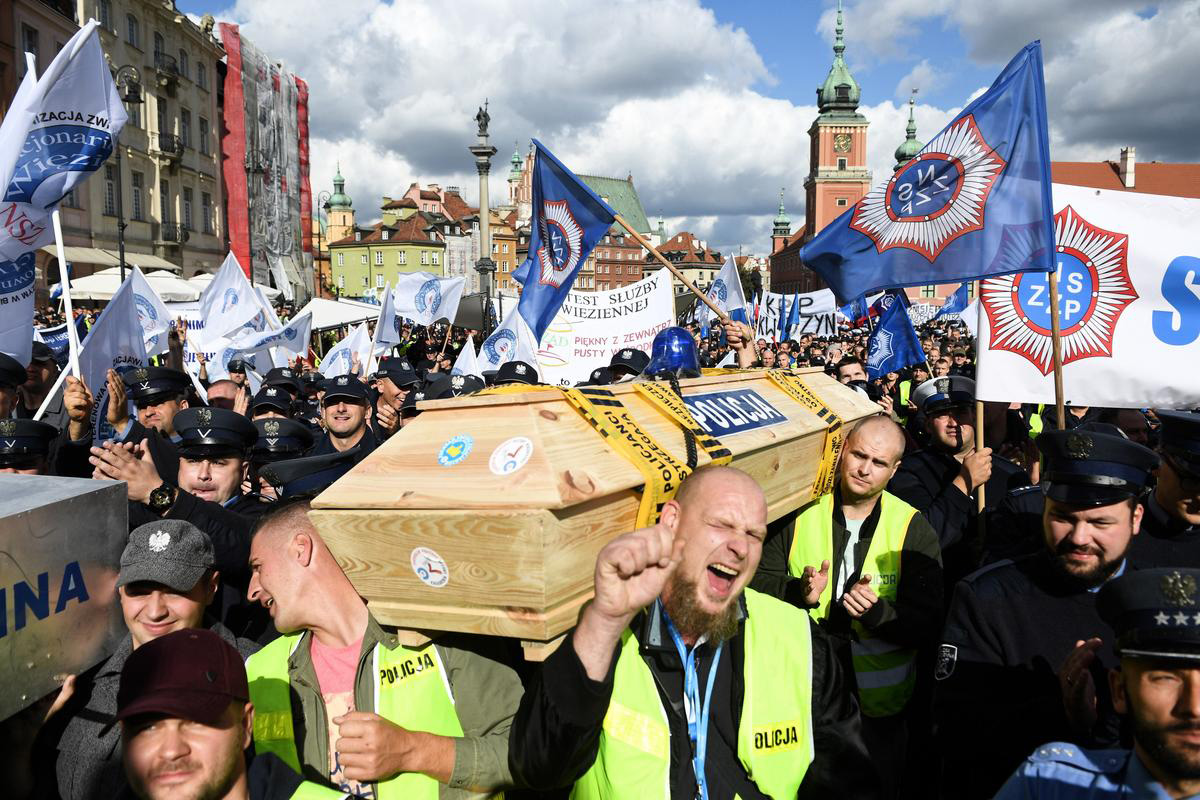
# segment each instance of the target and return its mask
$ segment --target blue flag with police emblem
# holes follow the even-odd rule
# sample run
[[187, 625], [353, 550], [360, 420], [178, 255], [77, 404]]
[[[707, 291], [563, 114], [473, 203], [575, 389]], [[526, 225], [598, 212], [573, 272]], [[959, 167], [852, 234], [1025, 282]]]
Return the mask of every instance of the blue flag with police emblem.
[[841, 302], [885, 288], [957, 282], [1024, 271], [1049, 271], [1054, 268], [1054, 231], [1047, 121], [1040, 41], [1027, 45], [1006, 67], [990, 88], [962, 111], [911, 160], [803, 246], [801, 260], [825, 280]]
[[952, 314], [960, 313], [968, 306], [968, 283], [964, 282], [953, 294], [950, 298], [938, 311], [933, 318], [935, 319]]
[[907, 304], [901, 293], [894, 293], [893, 301], [887, 304], [869, 340], [867, 356], [867, 376], [873, 380], [886, 374], [923, 361], [926, 357], [907, 312]]
[[512, 275], [523, 287], [517, 308], [539, 342], [543, 334], [562, 305], [578, 274], [595, 245], [615, 221], [616, 215], [612, 208], [583, 183], [538, 141], [533, 139], [536, 150], [532, 181], [532, 218], [528, 257]]

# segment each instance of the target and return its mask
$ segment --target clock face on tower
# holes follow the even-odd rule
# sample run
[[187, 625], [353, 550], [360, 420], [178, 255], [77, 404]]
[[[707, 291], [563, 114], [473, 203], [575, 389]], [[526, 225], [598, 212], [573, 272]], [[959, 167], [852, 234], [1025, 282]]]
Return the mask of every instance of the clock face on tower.
[[851, 146], [851, 136], [845, 133], [841, 133], [834, 136], [833, 141], [833, 148], [836, 153], [848, 153]]

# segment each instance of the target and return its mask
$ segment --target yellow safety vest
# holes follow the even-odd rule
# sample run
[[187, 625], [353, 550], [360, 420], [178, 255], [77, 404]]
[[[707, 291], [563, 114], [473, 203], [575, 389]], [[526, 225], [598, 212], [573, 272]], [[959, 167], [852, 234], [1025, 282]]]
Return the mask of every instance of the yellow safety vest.
[[1044, 404], [1038, 404], [1038, 411], [1030, 416], [1029, 425], [1030, 423], [1029, 437], [1034, 440], [1044, 428], [1044, 422], [1042, 416], [1045, 406]]
[[[903, 710], [914, 690], [916, 651], [880, 639], [857, 621], [851, 622], [858, 641], [851, 641], [851, 652], [859, 693], [860, 706], [863, 714], [872, 717], [891, 716]], [[911, 505], [885, 491], [880, 497], [880, 515], [860, 573], [870, 573], [872, 587], [878, 596], [894, 603], [901, 578], [901, 554], [910, 521], [917, 512]], [[825, 494], [799, 511], [793, 530], [793, 539], [788, 561], [789, 573], [798, 578], [806, 565], [819, 567], [824, 560], [834, 561], [832, 549], [833, 494]], [[834, 588], [832, 575], [815, 608], [808, 612], [818, 621], [828, 618]]]
[[303, 781], [291, 796], [290, 800], [346, 800], [352, 796], [337, 790], [328, 788], [309, 781]]
[[[746, 589], [747, 616], [744, 629], [744, 693], [737, 748], [739, 761], [758, 788], [771, 798], [794, 798], [814, 755], [811, 712], [812, 698], [811, 631], [802, 611], [772, 597]], [[625, 630], [616, 667], [613, 694], [603, 724], [596, 761], [576, 783], [570, 797], [581, 800], [624, 800], [628, 798], [670, 798], [670, 733], [668, 720], [652, 673], [639, 652], [639, 643], [631, 630]]]
[[[462, 737], [463, 731], [455, 710], [446, 675], [435, 646], [431, 643], [413, 650], [402, 646], [392, 650], [377, 644], [372, 653], [372, 680], [376, 681], [373, 712], [403, 728], [451, 737]], [[303, 634], [280, 636], [246, 661], [251, 700], [255, 708], [253, 735], [256, 752], [272, 752], [297, 771], [301, 771], [295, 740], [288, 666], [289, 656], [301, 642]], [[439, 783], [434, 779], [419, 773], [405, 773], [377, 784], [376, 797], [380, 800], [437, 800]], [[327, 765], [315, 765], [325, 775], [329, 769]], [[313, 735], [325, 736], [325, 731]]]

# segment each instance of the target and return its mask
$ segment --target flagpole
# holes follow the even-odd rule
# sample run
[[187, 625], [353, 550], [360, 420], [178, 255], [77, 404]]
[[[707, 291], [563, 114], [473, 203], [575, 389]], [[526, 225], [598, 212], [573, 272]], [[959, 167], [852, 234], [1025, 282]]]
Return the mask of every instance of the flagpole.
[[[375, 369], [376, 356], [375, 353], [378, 342], [378, 334], [383, 321], [382, 314], [382, 303], [381, 306], [381, 313], [376, 322], [372, 335], [372, 340], [370, 349], [366, 374], [369, 375], [374, 373]], [[390, 293], [390, 283], [389, 281], [385, 288], [385, 300]], [[393, 317], [394, 315], [394, 306], [393, 308]]]
[[[984, 439], [984, 401], [976, 399], [975, 404], [975, 452], [981, 451], [985, 446]], [[986, 501], [985, 485], [980, 484], [976, 499], [979, 515], [979, 531], [981, 538], [984, 533], [984, 520], [983, 513]], [[979, 298], [980, 282], [976, 280], [976, 297]]]
[[[64, 314], [68, 322], [68, 350], [69, 368], [74, 374], [79, 375], [79, 346], [78, 336], [74, 326], [73, 307], [66, 256], [59, 210], [56, 206], [51, 215], [60, 275], [61, 297], [64, 309]], [[34, 54], [27, 52], [25, 54], [27, 69], [36, 81], [37, 71], [36, 58]]]
[[453, 327], [453, 325], [448, 319], [447, 324], [447, 329], [446, 333], [441, 350], [439, 354], [439, 361], [443, 354], [444, 355]]
[[615, 221], [622, 225], [626, 230], [640, 245], [651, 253], [657, 261], [665, 267], [689, 290], [693, 293], [713, 311], [721, 322], [729, 321], [728, 315], [704, 293], [699, 290], [678, 268], [662, 256], [656, 248], [630, 225], [620, 214], [615, 214]]
[[1065, 413], [1064, 390], [1062, 367], [1061, 336], [1057, 269], [1049, 271], [1049, 286], [1051, 313], [1052, 350], [1056, 409], [1059, 429], [1065, 430]]

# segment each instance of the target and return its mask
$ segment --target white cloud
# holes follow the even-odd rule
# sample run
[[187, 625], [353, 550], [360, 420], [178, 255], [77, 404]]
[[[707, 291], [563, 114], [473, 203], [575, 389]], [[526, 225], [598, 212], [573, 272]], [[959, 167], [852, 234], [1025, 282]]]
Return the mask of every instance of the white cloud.
[[938, 90], [945, 84], [945, 76], [931, 65], [928, 59], [922, 59], [903, 77], [897, 82], [893, 96], [898, 99], [907, 99], [913, 89], [917, 89], [919, 93], [929, 94]]

